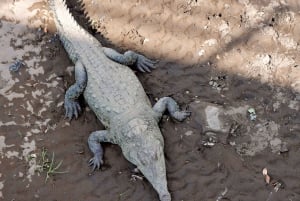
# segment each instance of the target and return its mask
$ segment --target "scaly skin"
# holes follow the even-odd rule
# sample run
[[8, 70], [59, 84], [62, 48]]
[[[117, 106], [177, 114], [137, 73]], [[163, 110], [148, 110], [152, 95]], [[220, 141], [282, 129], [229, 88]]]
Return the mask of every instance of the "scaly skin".
[[142, 172], [158, 193], [161, 201], [170, 201], [171, 197], [167, 187], [165, 161], [163, 149], [164, 145], [163, 138], [159, 129], [158, 123], [164, 111], [168, 110], [171, 116], [180, 121], [184, 120], [191, 113], [187, 111], [179, 111], [179, 107], [172, 98], [166, 97], [159, 100], [152, 108], [149, 100], [142, 86], [135, 75], [132, 70], [123, 65], [136, 65], [137, 69], [143, 72], [150, 72], [156, 62], [148, 59], [143, 56], [132, 51], [127, 51], [123, 55], [109, 48], [102, 47], [98, 41], [78, 25], [69, 12], [63, 0], [50, 0], [50, 5], [53, 12], [56, 25], [60, 38], [70, 58], [75, 64], [75, 77], [76, 83], [67, 90], [65, 97], [65, 103], [66, 117], [71, 119], [78, 116], [81, 110], [77, 100], [79, 96], [83, 93], [85, 99], [89, 106], [106, 128], [106, 130], [93, 132], [90, 136], [88, 140], [89, 147], [94, 155], [89, 164], [95, 169], [99, 169], [103, 162], [103, 151], [100, 142], [108, 142], [118, 144], [121, 148], [126, 159], [136, 165], [138, 169]]

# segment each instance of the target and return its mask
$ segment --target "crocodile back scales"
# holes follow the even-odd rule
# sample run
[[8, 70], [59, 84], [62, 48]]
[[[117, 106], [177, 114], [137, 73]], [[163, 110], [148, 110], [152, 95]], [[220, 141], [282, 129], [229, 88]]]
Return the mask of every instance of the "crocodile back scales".
[[117, 115], [121, 114], [133, 109], [137, 109], [140, 107], [151, 107], [149, 100], [141, 84], [132, 70], [126, 66], [113, 62], [104, 55], [100, 42], [81, 27], [78, 24], [70, 13], [66, 5], [64, 0], [50, 0], [50, 6], [54, 14], [54, 20], [61, 40], [71, 60], [75, 63], [80, 60], [86, 69], [88, 79], [86, 88], [84, 92], [85, 100], [96, 115], [106, 127], [110, 127], [110, 120]]

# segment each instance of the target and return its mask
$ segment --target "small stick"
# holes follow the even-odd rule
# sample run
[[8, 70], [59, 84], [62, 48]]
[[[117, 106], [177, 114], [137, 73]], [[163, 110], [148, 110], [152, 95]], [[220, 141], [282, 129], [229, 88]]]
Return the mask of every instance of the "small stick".
[[134, 175], [135, 174], [131, 175], [131, 179], [134, 181], [138, 180], [136, 179], [143, 180], [143, 177], [142, 176]]
[[226, 194], [228, 192], [228, 188], [226, 186], [224, 190], [221, 194], [222, 195], [219, 195], [216, 200], [216, 201], [220, 201], [222, 198], [223, 200], [223, 198]]

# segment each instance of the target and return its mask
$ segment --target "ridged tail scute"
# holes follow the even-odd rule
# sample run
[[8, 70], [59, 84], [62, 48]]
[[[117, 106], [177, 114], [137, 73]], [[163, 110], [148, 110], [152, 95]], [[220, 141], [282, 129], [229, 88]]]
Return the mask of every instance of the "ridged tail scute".
[[73, 17], [70, 12], [66, 4], [65, 0], [49, 0], [49, 4], [52, 11], [53, 11], [55, 23], [59, 32], [63, 31], [74, 30], [80, 31], [84, 31], [78, 24]]
[[82, 55], [81, 52], [89, 48], [86, 47], [91, 47], [97, 43], [101, 44], [94, 38], [76, 22], [74, 18], [71, 14], [66, 4], [65, 0], [49, 0], [49, 5], [53, 13], [56, 26], [58, 32], [61, 40], [72, 61], [74, 62], [78, 59], [78, 55]]

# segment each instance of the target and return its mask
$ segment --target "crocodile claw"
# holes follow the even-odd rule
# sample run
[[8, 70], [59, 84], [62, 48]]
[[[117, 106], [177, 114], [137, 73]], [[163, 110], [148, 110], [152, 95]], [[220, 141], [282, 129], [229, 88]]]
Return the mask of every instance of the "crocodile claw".
[[103, 164], [103, 160], [99, 157], [97, 157], [96, 155], [90, 159], [89, 162], [89, 166], [92, 166], [92, 170], [95, 171], [95, 170], [99, 170], [102, 164]]
[[155, 65], [156, 63], [157, 65], [158, 61], [152, 60], [149, 59], [142, 55], [138, 54], [137, 61], [137, 67], [139, 71], [144, 72], [151, 72], [151, 70], [156, 68]]
[[184, 120], [191, 115], [191, 111], [185, 110], [183, 111], [177, 111], [172, 115], [173, 117], [174, 118], [179, 121], [183, 121]]
[[171, 197], [169, 193], [161, 196], [160, 197], [160, 201], [171, 201]]
[[64, 105], [65, 111], [65, 118], [68, 118], [70, 121], [74, 116], [77, 119], [80, 112], [81, 112], [81, 108], [78, 102], [73, 100], [65, 99]]

